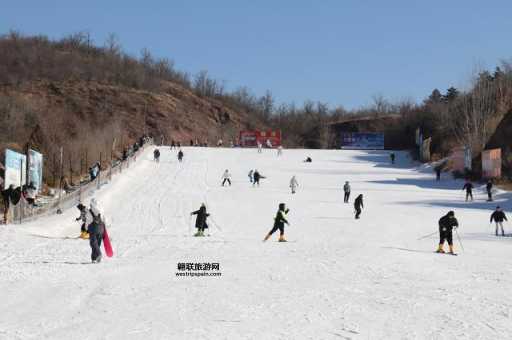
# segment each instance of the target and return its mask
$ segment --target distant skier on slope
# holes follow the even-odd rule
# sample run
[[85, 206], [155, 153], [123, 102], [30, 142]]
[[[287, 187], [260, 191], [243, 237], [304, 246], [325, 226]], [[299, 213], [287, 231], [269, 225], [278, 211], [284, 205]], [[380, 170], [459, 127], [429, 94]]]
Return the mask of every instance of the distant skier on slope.
[[231, 175], [228, 170], [229, 169], [226, 169], [223, 174], [221, 178], [222, 180], [222, 187], [227, 181], [230, 187], [231, 185]]
[[392, 153], [390, 153], [390, 156], [391, 164], [395, 164], [395, 155], [392, 151]]
[[178, 157], [178, 161], [181, 162], [182, 162], [184, 155], [183, 151], [180, 149], [177, 156]]
[[91, 250], [91, 257], [92, 263], [99, 263], [102, 257], [101, 248], [101, 244], [103, 239], [103, 235], [105, 228], [105, 219], [99, 206], [95, 198], [91, 198], [90, 207], [86, 215], [87, 230], [89, 234], [89, 238]]
[[452, 232], [453, 228], [458, 228], [459, 225], [457, 220], [453, 211], [449, 211], [448, 213], [439, 220], [439, 229], [440, 239], [437, 251], [437, 253], [445, 253], [443, 246], [445, 241], [447, 241], [449, 245], [449, 254], [455, 255], [453, 248], [453, 241]]
[[88, 234], [86, 227], [87, 219], [87, 207], [80, 203], [77, 206], [77, 208], [80, 212], [80, 216], [75, 219], [77, 221], [81, 221], [81, 229], [80, 238], [87, 239], [89, 239], [89, 232]]
[[255, 172], [251, 169], [248, 174], [249, 179], [250, 183], [253, 183], [253, 172]]
[[495, 235], [498, 236], [498, 227], [501, 227], [501, 232], [502, 236], [506, 236], [505, 235], [503, 227], [503, 220], [508, 221], [505, 214], [500, 207], [501, 206], [497, 206], [495, 211], [491, 214], [490, 220], [491, 224], [494, 220], [496, 224]]
[[364, 209], [363, 200], [363, 194], [359, 194], [354, 202], [354, 208], [356, 211], [355, 219], [359, 219], [361, 212], [363, 207]]
[[160, 153], [159, 149], [155, 149], [154, 152], [154, 159], [157, 163], [158, 161], [159, 163]]
[[204, 234], [204, 230], [208, 228], [208, 226], [206, 222], [207, 218], [207, 217], [211, 215], [207, 213], [205, 204], [203, 202], [198, 210], [193, 212], [192, 211], [191, 215], [197, 215], [195, 226], [197, 229], [196, 235], [195, 233], [194, 236], [205, 236]]
[[257, 143], [258, 153], [262, 153], [262, 144], [259, 142]]
[[462, 190], [466, 190], [466, 203], [468, 200], [468, 198], [471, 198], [471, 201], [473, 201], [473, 196], [472, 191], [474, 187], [470, 180], [466, 180], [465, 184], [462, 189]]
[[492, 195], [492, 191], [493, 185], [492, 181], [489, 179], [486, 185], [486, 189], [488, 196], [488, 200], [486, 200], [490, 202], [493, 201]]
[[346, 181], [343, 187], [344, 193], [344, 203], [348, 203], [349, 202], [350, 192], [351, 194], [351, 189], [350, 185], [348, 181]]
[[293, 175], [290, 181], [290, 185], [289, 185], [291, 189], [291, 193], [294, 194], [296, 192], [296, 188], [300, 185], [299, 184], [297, 180], [295, 175]]
[[267, 178], [263, 176], [257, 171], [259, 170], [255, 170], [253, 174], [253, 186], [255, 186], [257, 184], [259, 188], [260, 183], [260, 179], [265, 178]]
[[281, 146], [278, 146], [277, 150], [277, 154], [278, 158], [280, 156], [282, 156], [283, 151], [283, 147], [280, 145]]
[[278, 230], [280, 231], [279, 242], [286, 242], [286, 239], [284, 237], [284, 228], [285, 224], [289, 224], [289, 223], [286, 218], [287, 213], [288, 215], [289, 209], [286, 209], [285, 204], [280, 202], [278, 211], [274, 220], [274, 225], [270, 232], [266, 235], [263, 241], [267, 241], [271, 236], [272, 234]]

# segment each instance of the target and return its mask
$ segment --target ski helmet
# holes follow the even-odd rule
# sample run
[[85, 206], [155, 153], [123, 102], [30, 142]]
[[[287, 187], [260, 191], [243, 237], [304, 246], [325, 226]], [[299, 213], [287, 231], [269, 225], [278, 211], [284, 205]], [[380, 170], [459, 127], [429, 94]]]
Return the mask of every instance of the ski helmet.
[[455, 216], [454, 215], [454, 211], [449, 211], [447, 215], [451, 217]]
[[279, 210], [284, 210], [285, 208], [285, 203], [280, 203], [279, 206]]

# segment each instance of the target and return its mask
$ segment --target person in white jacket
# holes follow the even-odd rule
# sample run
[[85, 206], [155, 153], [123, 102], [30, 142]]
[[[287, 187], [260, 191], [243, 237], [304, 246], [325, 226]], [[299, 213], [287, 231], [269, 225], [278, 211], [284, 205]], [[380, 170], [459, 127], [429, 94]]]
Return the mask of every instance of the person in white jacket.
[[229, 184], [230, 187], [231, 185], [231, 175], [228, 170], [227, 168], [223, 174], [221, 179], [224, 181], [222, 181], [222, 185], [223, 187], [226, 182], [230, 183]]
[[296, 189], [299, 185], [295, 175], [291, 177], [290, 184], [291, 192], [293, 195], [296, 191]]

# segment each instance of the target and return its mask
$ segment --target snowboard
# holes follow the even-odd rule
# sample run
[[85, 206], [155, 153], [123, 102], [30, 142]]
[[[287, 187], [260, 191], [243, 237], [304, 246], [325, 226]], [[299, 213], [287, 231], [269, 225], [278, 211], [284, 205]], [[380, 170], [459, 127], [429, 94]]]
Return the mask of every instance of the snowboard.
[[103, 235], [103, 243], [106, 255], [108, 256], [106, 257], [111, 257], [113, 256], [113, 252], [109, 237], [107, 232], [107, 228], [105, 227]]

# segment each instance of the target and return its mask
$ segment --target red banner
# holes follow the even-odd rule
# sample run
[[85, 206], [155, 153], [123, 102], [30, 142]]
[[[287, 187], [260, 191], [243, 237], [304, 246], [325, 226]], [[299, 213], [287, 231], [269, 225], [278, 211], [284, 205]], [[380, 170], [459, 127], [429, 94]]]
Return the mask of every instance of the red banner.
[[253, 131], [240, 131], [240, 146], [245, 147], [255, 147], [259, 144], [262, 144], [263, 147], [276, 147], [281, 145], [281, 130], [272, 131], [274, 130], [265, 131], [261, 131], [255, 130]]

